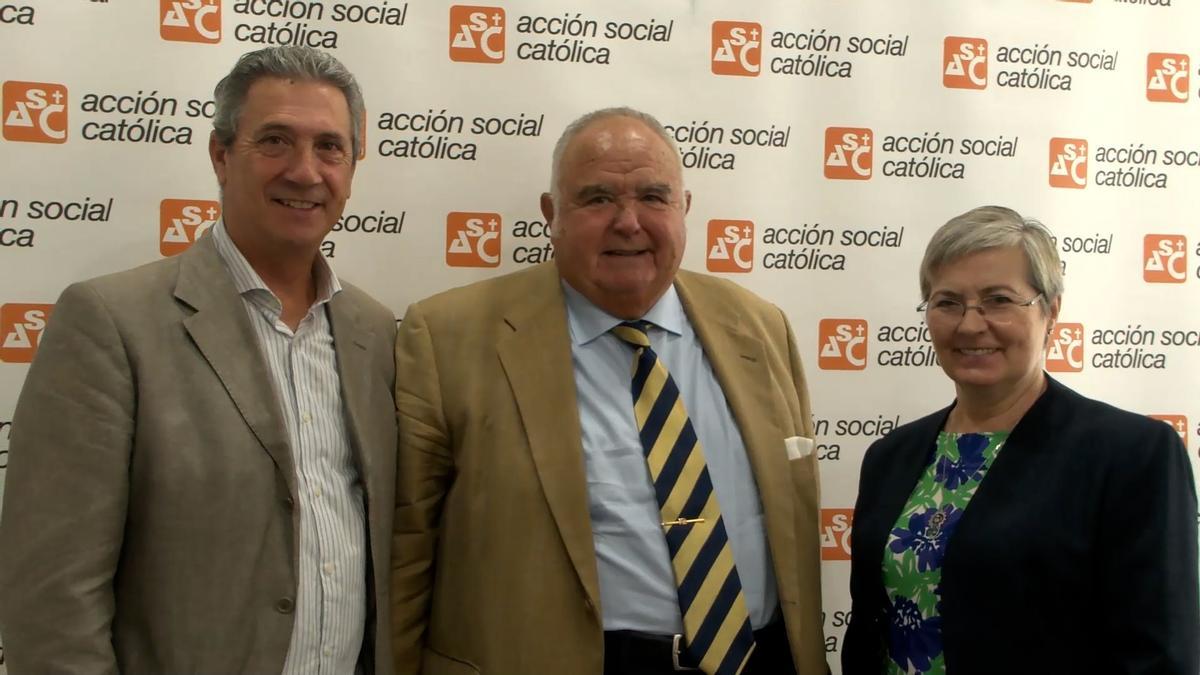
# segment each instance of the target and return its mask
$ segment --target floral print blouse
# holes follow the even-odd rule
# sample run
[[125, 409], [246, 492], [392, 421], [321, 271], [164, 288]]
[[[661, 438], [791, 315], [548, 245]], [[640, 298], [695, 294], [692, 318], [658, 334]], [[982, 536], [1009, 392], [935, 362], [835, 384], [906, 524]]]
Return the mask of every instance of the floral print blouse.
[[889, 600], [886, 673], [945, 673], [940, 612], [942, 563], [947, 544], [954, 532], [966, 507], [1008, 436], [1008, 432], [958, 434], [940, 432], [933, 459], [911, 494], [889, 537], [883, 561], [883, 580]]

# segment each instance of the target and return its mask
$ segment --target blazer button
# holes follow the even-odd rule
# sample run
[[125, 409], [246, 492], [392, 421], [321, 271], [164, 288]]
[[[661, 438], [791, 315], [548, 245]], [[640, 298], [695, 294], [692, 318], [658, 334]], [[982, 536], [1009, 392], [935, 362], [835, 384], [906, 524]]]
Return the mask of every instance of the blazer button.
[[294, 500], [290, 495], [283, 498], [282, 502], [285, 507], [290, 510], [294, 507]]
[[294, 608], [294, 601], [290, 598], [285, 597], [278, 600], [275, 606], [277, 611], [283, 614], [289, 614], [293, 612]]

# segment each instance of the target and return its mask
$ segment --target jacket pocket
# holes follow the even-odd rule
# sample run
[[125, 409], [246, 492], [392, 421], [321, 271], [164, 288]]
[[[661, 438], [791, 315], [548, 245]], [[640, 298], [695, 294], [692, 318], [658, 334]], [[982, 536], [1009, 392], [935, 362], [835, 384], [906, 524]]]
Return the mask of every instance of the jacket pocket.
[[448, 656], [426, 646], [422, 654], [422, 675], [480, 675], [481, 671], [475, 666], [467, 661]]

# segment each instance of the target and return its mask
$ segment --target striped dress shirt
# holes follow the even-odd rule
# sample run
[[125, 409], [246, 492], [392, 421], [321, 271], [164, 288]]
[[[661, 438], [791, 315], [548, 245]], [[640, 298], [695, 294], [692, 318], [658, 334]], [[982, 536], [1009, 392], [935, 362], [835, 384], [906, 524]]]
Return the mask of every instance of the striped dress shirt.
[[294, 333], [281, 319], [282, 305], [230, 239], [221, 221], [213, 229], [212, 237], [243, 301], [272, 378], [285, 421], [296, 473], [300, 527], [298, 584], [293, 631], [283, 674], [288, 675], [342, 675], [357, 672], [363, 641], [366, 606], [366, 532], [364, 496], [347, 429], [334, 344], [326, 304], [342, 287], [323, 257], [316, 258], [317, 298]]

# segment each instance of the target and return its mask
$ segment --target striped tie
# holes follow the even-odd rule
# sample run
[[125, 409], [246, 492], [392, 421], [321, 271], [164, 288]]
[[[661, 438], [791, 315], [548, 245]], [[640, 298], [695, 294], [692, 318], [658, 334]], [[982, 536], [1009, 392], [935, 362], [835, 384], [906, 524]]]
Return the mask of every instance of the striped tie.
[[636, 420], [657, 499], [676, 582], [683, 621], [687, 656], [708, 675], [734, 675], [742, 672], [755, 646], [748, 612], [721, 513], [701, 448], [675, 382], [651, 346], [647, 333], [649, 322], [623, 323], [613, 328], [612, 333], [635, 348], [632, 382], [632, 394]]

